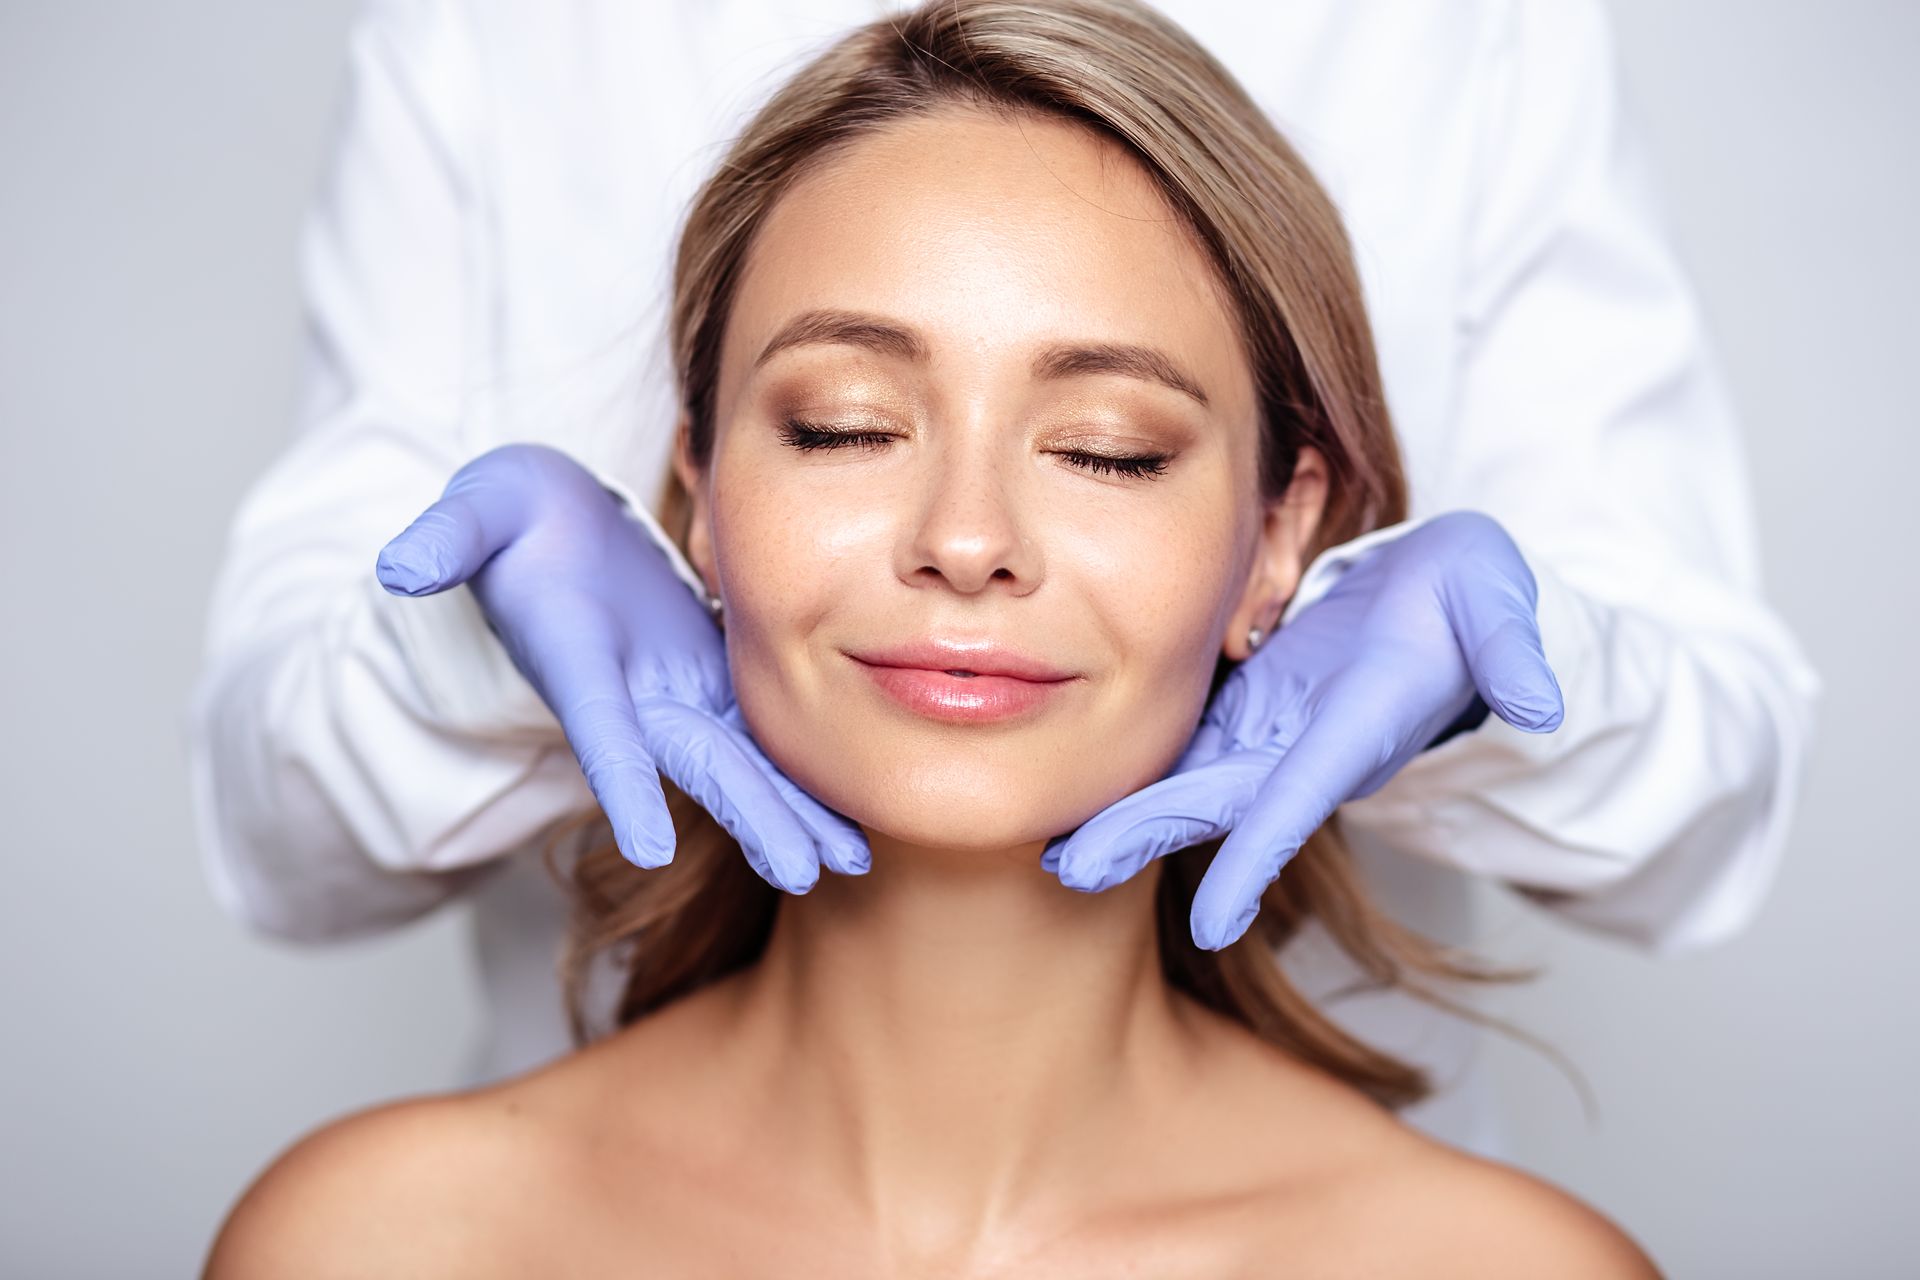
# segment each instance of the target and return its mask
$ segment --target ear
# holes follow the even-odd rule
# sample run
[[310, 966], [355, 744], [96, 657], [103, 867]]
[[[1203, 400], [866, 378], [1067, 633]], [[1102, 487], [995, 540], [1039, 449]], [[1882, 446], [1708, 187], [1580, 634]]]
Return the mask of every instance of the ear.
[[1290, 485], [1283, 496], [1266, 504], [1256, 552], [1243, 595], [1232, 616], [1221, 649], [1231, 660], [1244, 661], [1253, 652], [1247, 643], [1249, 629], [1256, 626], [1270, 636], [1303, 577], [1308, 561], [1306, 552], [1318, 531], [1329, 488], [1329, 470], [1321, 453], [1310, 447], [1301, 445]]
[[688, 513], [686, 554], [688, 560], [701, 576], [709, 592], [714, 592], [717, 578], [714, 568], [713, 548], [704, 473], [693, 461], [689, 452], [689, 417], [683, 412], [678, 421], [675, 433], [672, 466], [676, 478], [684, 492]]

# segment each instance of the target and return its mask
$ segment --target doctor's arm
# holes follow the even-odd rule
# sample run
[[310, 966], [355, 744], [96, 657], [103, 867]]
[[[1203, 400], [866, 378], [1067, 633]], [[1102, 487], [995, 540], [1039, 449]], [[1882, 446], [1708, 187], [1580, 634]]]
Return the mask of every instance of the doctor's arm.
[[1503, 523], [1535, 575], [1541, 640], [1565, 697], [1565, 723], [1551, 735], [1525, 735], [1491, 717], [1479, 728], [1415, 758], [1389, 785], [1346, 809], [1344, 821], [1369, 827], [1403, 850], [1497, 878], [1573, 921], [1662, 950], [1705, 945], [1736, 933], [1757, 911], [1786, 840], [1821, 685], [1787, 628], [1763, 599], [1752, 492], [1738, 423], [1704, 332], [1700, 310], [1664, 234], [1644, 159], [1620, 98], [1605, 11], [1587, 0], [1558, 6], [1518, 5], [1486, 77], [1489, 160], [1460, 320], [1466, 356], [1451, 469], [1432, 505], [1485, 510]]
[[372, 574], [380, 546], [431, 502], [476, 446], [474, 421], [486, 370], [487, 304], [473, 153], [473, 69], [457, 28], [428, 5], [372, 4], [353, 29], [346, 91], [328, 167], [302, 234], [304, 400], [298, 437], [249, 490], [234, 518], [210, 608], [203, 665], [188, 715], [187, 744], [206, 875], [223, 907], [259, 930], [302, 941], [360, 935], [416, 917], [452, 897], [557, 818], [592, 804], [554, 720], [512, 669], [465, 591], [421, 602], [389, 596]]
[[1758, 909], [1786, 837], [1820, 683], [1761, 594], [1756, 533], [1739, 431], [1687, 284], [1664, 239], [1641, 159], [1621, 111], [1604, 12], [1584, 0], [1557, 6], [1514, 5], [1480, 76], [1486, 160], [1459, 314], [1462, 379], [1446, 475], [1416, 502], [1431, 513], [1328, 550], [1308, 569], [1276, 635], [1227, 681], [1174, 775], [1100, 813], [1047, 858], [1073, 887], [1099, 889], [1169, 850], [1226, 835], [1193, 904], [1196, 942], [1218, 948], [1244, 933], [1265, 887], [1331, 811], [1398, 851], [1497, 879], [1564, 917], [1659, 950], [1704, 945], [1736, 932]]

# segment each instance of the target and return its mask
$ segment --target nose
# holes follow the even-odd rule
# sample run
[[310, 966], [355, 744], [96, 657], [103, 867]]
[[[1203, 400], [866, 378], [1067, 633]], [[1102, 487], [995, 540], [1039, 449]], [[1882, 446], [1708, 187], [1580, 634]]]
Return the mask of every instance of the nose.
[[914, 587], [942, 583], [961, 594], [976, 594], [999, 582], [1014, 595], [1025, 595], [1037, 586], [1043, 573], [1038, 543], [1033, 539], [1018, 480], [1006, 473], [1013, 468], [971, 449], [929, 459], [915, 514], [902, 538], [898, 568], [902, 579]]

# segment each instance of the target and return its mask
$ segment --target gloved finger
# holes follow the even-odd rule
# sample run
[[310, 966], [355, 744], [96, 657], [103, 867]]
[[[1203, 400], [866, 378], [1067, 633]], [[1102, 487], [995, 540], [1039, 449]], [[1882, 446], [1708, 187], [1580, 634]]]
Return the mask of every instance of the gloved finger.
[[1521, 583], [1508, 583], [1501, 589], [1455, 601], [1449, 610], [1461, 649], [1477, 690], [1492, 712], [1517, 728], [1531, 732], [1546, 732], [1558, 727], [1564, 715], [1564, 699], [1556, 677], [1546, 659], [1530, 592], [1523, 592]]
[[786, 799], [813, 837], [821, 864], [829, 870], [841, 875], [862, 875], [871, 869], [871, 853], [864, 834], [858, 826], [825, 806], [782, 775], [774, 780], [775, 787]]
[[468, 581], [497, 552], [515, 539], [522, 529], [521, 505], [495, 483], [470, 480], [463, 485], [458, 476], [445, 493], [381, 550], [376, 561], [376, 577], [390, 593], [412, 596], [433, 594]]
[[[1050, 838], [1041, 858], [1042, 870], [1058, 875], [1067, 849], [1075, 850], [1074, 868], [1062, 882], [1073, 888], [1101, 889], [1123, 882], [1154, 858], [1212, 837], [1202, 834], [1182, 843], [1166, 843], [1180, 839], [1177, 812], [1168, 817], [1169, 829], [1156, 834], [1143, 831], [1128, 834], [1122, 826], [1133, 819], [1114, 817], [1112, 805], [1075, 830]], [[1150, 792], [1156, 797], [1151, 803], [1170, 810], [1180, 807], [1156, 789], [1180, 775], [1211, 765], [1233, 750], [1230, 731], [1210, 712], [1198, 725], [1191, 740], [1166, 777], [1114, 803], [1133, 810], [1139, 797]], [[1090, 823], [1100, 824], [1082, 839]], [[1153, 852], [1154, 845], [1165, 843], [1167, 847]]]
[[829, 808], [800, 786], [768, 758], [753, 739], [736, 702], [721, 717], [721, 721], [733, 734], [736, 742], [809, 830], [814, 840], [821, 862], [827, 869], [843, 875], [862, 875], [871, 868], [871, 851], [860, 827]]
[[821, 857], [812, 834], [729, 729], [709, 713], [667, 697], [642, 699], [635, 707], [643, 740], [665, 775], [703, 807], [733, 836], [758, 874], [775, 887], [793, 894], [806, 894], [818, 880]]
[[1395, 725], [1385, 724], [1375, 691], [1348, 678], [1328, 693], [1319, 712], [1259, 785], [1257, 795], [1217, 853], [1196, 891], [1189, 918], [1195, 944], [1207, 950], [1220, 950], [1243, 935], [1257, 912], [1261, 896], [1304, 842], [1371, 775], [1396, 754], [1400, 745]]
[[608, 819], [622, 854], [637, 866], [655, 868], [672, 861], [677, 840], [653, 756], [645, 742], [624, 674], [609, 648], [606, 656], [581, 656], [579, 649], [549, 670], [543, 695], [556, 715], [592, 791]]
[[1048, 849], [1043, 866], [1051, 859], [1062, 884], [1087, 892], [1100, 891], [1130, 879], [1152, 860], [1222, 835], [1236, 825], [1274, 765], [1275, 756], [1267, 750], [1249, 750], [1232, 754], [1210, 764], [1164, 778], [1119, 800], [1084, 823], [1056, 849]]

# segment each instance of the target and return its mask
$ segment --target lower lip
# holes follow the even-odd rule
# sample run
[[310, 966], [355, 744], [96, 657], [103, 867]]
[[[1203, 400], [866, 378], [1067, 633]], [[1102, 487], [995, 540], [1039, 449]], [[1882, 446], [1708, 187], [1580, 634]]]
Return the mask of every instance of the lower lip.
[[1069, 684], [1072, 680], [1038, 681], [995, 675], [955, 676], [939, 670], [859, 663], [882, 690], [901, 706], [925, 717], [955, 723], [986, 723], [1010, 719], [1032, 711]]

